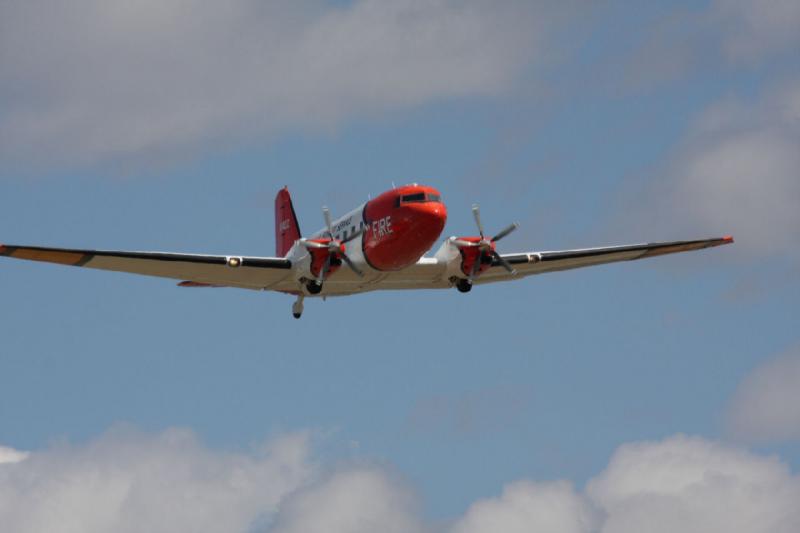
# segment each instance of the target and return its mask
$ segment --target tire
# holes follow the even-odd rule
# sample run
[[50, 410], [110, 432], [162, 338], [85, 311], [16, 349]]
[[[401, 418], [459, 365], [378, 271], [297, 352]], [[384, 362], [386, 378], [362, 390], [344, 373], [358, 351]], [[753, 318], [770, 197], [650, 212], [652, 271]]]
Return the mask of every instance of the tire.
[[318, 285], [316, 281], [310, 281], [306, 284], [306, 288], [309, 293], [313, 295], [319, 294], [322, 290], [323, 286], [319, 284]]
[[472, 284], [469, 280], [465, 279], [459, 279], [456, 284], [457, 290], [462, 293], [466, 293], [470, 292], [472, 288]]

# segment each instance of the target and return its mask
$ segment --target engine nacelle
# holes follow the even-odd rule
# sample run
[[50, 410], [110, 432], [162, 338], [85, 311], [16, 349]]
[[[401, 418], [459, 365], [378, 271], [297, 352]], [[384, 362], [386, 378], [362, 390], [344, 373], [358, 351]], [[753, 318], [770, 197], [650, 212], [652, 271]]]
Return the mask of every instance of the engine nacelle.
[[479, 207], [475, 204], [472, 209], [475, 220], [480, 236], [464, 237], [452, 237], [448, 239], [436, 255], [437, 260], [447, 263], [447, 273], [451, 282], [462, 292], [468, 292], [474, 279], [493, 265], [498, 264], [512, 274], [516, 273], [512, 266], [502, 256], [496, 252], [495, 243], [517, 229], [518, 224], [514, 223], [502, 230], [491, 238], [487, 238], [480, 217]]
[[488, 242], [484, 239], [477, 237], [457, 237], [451, 241], [452, 246], [456, 247], [461, 257], [460, 266], [460, 273], [470, 279], [477, 277], [491, 266], [493, 262], [493, 254], [495, 250], [495, 246], [494, 242]]
[[[342, 263], [340, 255], [345, 253], [345, 245], [339, 242], [339, 247], [334, 250], [327, 248], [313, 248], [309, 247], [308, 250], [311, 259], [309, 267], [311, 275], [316, 278], [327, 277], [335, 272], [341, 267]], [[309, 242], [316, 242], [328, 246], [331, 241], [328, 239], [318, 239]], [[323, 276], [323, 271], [325, 264], [330, 256], [330, 262], [326, 273]]]

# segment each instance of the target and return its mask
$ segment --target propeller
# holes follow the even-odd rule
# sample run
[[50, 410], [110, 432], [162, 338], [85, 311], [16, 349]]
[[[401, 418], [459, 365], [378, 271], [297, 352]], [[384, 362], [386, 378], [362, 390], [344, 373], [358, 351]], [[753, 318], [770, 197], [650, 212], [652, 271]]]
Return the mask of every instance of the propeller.
[[362, 234], [363, 229], [358, 230], [343, 240], [334, 239], [330, 210], [324, 206], [322, 209], [326, 227], [325, 233], [327, 242], [319, 242], [303, 239], [302, 244], [308, 249], [326, 249], [328, 252], [319, 276], [316, 281], [320, 287], [331, 270], [333, 257], [337, 257], [344, 261], [350, 269], [360, 277], [363, 277], [363, 273], [353, 262], [347, 255], [345, 251], [345, 244], [349, 242]]
[[495, 243], [504, 238], [514, 231], [519, 227], [519, 223], [514, 223], [505, 228], [491, 238], [486, 239], [484, 229], [480, 215], [480, 210], [478, 204], [474, 204], [472, 207], [473, 216], [479, 231], [480, 237], [480, 241], [468, 241], [456, 238], [451, 239], [452, 243], [460, 248], [479, 248], [480, 252], [473, 264], [469, 278], [471, 280], [477, 274], [480, 267], [481, 261], [484, 256], [490, 256], [511, 274], [516, 274], [516, 270], [495, 250]]

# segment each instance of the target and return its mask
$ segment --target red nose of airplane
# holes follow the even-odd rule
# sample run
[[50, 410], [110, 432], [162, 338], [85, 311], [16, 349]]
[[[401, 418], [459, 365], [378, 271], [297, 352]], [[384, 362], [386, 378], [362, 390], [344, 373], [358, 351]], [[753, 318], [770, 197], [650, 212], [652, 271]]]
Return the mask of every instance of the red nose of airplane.
[[[377, 231], [373, 228], [366, 237], [364, 243], [365, 257], [372, 266], [381, 270], [398, 270], [414, 264], [422, 255], [430, 249], [439, 237], [446, 223], [447, 211], [438, 191], [430, 187], [415, 185], [402, 187], [388, 192], [369, 202], [366, 208], [366, 217], [368, 221], [378, 220]], [[386, 230], [382, 231], [381, 223], [385, 225]]]
[[444, 228], [447, 218], [447, 213], [446, 206], [440, 202], [426, 202], [424, 203], [414, 203], [402, 205], [399, 209], [399, 216], [407, 221], [409, 229], [409, 233], [421, 241], [426, 242], [432, 245], [439, 236]]
[[393, 259], [392, 269], [404, 268], [415, 263], [432, 247], [439, 237], [445, 225], [447, 217], [446, 207], [440, 201], [426, 201], [426, 202], [401, 204], [396, 210], [394, 226], [397, 232], [392, 248]]

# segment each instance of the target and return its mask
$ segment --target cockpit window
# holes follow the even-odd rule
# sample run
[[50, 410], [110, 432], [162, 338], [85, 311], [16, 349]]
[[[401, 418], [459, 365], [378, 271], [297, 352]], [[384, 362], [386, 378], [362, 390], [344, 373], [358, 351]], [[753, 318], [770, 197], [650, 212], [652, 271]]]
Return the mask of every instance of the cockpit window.
[[396, 198], [395, 203], [395, 207], [400, 207], [401, 204], [414, 203], [437, 202], [441, 202], [441, 198], [439, 194], [421, 192], [401, 196]]
[[425, 193], [414, 193], [416, 194], [404, 195], [402, 197], [402, 202], [404, 203], [425, 202]]

